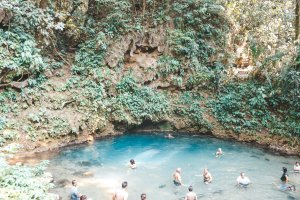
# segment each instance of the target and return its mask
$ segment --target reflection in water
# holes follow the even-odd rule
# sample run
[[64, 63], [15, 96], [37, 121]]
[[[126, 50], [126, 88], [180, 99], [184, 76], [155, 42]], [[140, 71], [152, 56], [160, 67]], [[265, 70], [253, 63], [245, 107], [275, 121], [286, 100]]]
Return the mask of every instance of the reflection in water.
[[[149, 199], [154, 200], [164, 199], [169, 200], [183, 199], [188, 190], [188, 185], [193, 185], [194, 189], [200, 199], [222, 200], [251, 199], [300, 199], [300, 193], [278, 191], [272, 184], [279, 185], [282, 167], [284, 166], [291, 170], [296, 159], [272, 155], [258, 149], [253, 149], [244, 145], [210, 138], [194, 137], [177, 137], [171, 140], [159, 135], [143, 135], [132, 134], [100, 141], [96, 141], [93, 145], [65, 150], [51, 160], [49, 169], [54, 175], [56, 187], [52, 192], [56, 192], [66, 199], [70, 189], [70, 180], [76, 179], [81, 193], [86, 195], [94, 200], [111, 200], [113, 192], [121, 187], [122, 180], [128, 181], [129, 199], [138, 199], [141, 193], [146, 193]], [[236, 188], [236, 178], [242, 170], [254, 182], [248, 189]], [[177, 167], [181, 167], [184, 186], [178, 187], [174, 186], [172, 180], [172, 174]], [[213, 177], [213, 182], [207, 185], [203, 183], [202, 171], [207, 166]], [[290, 181], [300, 190], [300, 174], [290, 174]], [[134, 170], [128, 168], [129, 159], [135, 159], [138, 168]], [[222, 148], [225, 155], [217, 159], [214, 154], [218, 147]]]

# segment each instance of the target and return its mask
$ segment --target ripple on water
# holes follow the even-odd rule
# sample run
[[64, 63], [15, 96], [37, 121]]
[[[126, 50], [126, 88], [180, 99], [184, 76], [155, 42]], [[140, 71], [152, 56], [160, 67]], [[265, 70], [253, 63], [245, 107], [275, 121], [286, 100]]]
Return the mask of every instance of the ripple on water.
[[[52, 160], [49, 169], [54, 175], [58, 187], [52, 190], [66, 199], [70, 189], [70, 180], [76, 179], [78, 183], [80, 192], [95, 200], [111, 200], [112, 193], [121, 186], [121, 182], [125, 180], [129, 182], [128, 190], [130, 199], [139, 199], [140, 193], [146, 192], [149, 199], [157, 200], [161, 199], [174, 200], [183, 198], [187, 192], [188, 185], [193, 185], [195, 192], [203, 199], [222, 200], [251, 199], [300, 199], [300, 193], [282, 192], [274, 188], [274, 184], [278, 186], [282, 167], [284, 166], [291, 170], [296, 159], [292, 157], [284, 157], [267, 153], [262, 150], [250, 147], [246, 145], [210, 138], [181, 136], [174, 139], [167, 139], [160, 135], [129, 134], [127, 135], [94, 142], [94, 145], [84, 146], [64, 150]], [[241, 171], [245, 172], [253, 183], [248, 189], [235, 187], [237, 177]], [[181, 167], [183, 183], [187, 186], [177, 187], [172, 184], [172, 173], [177, 167]], [[213, 177], [213, 182], [207, 185], [203, 184], [202, 172], [205, 167], [209, 169]], [[300, 176], [290, 174], [290, 180], [299, 188]], [[128, 161], [133, 158], [136, 162], [138, 167], [134, 170], [128, 169]], [[224, 156], [216, 158], [214, 153], [219, 146], [224, 152]]]

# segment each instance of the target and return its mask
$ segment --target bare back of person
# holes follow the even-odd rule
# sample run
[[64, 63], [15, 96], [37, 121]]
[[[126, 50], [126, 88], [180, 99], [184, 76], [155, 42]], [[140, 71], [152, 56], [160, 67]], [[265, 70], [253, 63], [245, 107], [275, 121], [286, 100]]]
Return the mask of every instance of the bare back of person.
[[197, 196], [196, 193], [192, 192], [190, 192], [186, 194], [185, 200], [197, 200]]
[[128, 195], [127, 191], [126, 191], [122, 189], [122, 190], [117, 191], [113, 197], [113, 200], [127, 200], [128, 199]]
[[173, 175], [173, 180], [174, 184], [178, 186], [182, 184], [181, 179], [180, 171], [178, 171], [176, 170]]

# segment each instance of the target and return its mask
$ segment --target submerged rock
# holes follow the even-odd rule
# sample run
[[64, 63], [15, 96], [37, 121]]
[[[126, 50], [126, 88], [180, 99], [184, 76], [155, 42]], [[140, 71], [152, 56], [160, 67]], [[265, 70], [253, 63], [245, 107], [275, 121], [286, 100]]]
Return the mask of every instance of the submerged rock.
[[55, 186], [59, 188], [64, 187], [71, 184], [71, 183], [72, 182], [67, 179], [61, 179], [55, 182]]
[[47, 185], [45, 184], [53, 183], [54, 179], [52, 174], [49, 172], [45, 172], [41, 177], [37, 177], [36, 179], [38, 182], [42, 182], [40, 183]]
[[93, 164], [91, 162], [87, 161], [82, 161], [78, 162], [78, 165], [83, 166], [90, 166]]

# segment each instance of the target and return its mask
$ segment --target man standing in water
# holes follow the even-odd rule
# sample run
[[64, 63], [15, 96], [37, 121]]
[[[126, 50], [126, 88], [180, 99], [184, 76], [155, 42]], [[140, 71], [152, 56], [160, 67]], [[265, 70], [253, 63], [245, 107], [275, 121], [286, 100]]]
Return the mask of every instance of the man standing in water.
[[245, 173], [243, 172], [241, 172], [239, 177], [238, 177], [236, 181], [237, 181], [238, 185], [244, 187], [248, 187], [251, 182], [249, 178], [245, 176]]
[[113, 200], [126, 200], [128, 199], [128, 195], [127, 188], [128, 184], [127, 181], [124, 181], [122, 184], [122, 189], [117, 191], [117, 193], [116, 191], [113, 197]]
[[186, 195], [185, 200], [197, 200], [197, 196], [195, 192], [193, 192], [193, 187], [191, 186], [190, 185], [188, 189], [189, 191]]
[[177, 186], [181, 186], [182, 185], [181, 174], [180, 175], [181, 171], [181, 168], [177, 168], [173, 175], [173, 183]]
[[72, 180], [71, 195], [70, 199], [73, 200], [79, 200], [81, 195], [79, 193], [77, 188], [77, 184], [76, 180]]

